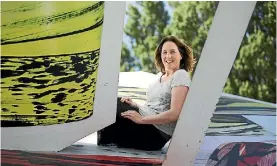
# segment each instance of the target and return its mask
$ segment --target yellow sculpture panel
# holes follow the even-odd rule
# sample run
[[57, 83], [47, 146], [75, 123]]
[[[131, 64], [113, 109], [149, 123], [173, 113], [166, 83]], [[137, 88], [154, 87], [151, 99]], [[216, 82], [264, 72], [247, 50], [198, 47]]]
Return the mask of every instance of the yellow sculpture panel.
[[43, 2], [7, 2], [1, 2], [2, 7], [1, 20], [1, 92], [1, 118], [2, 127], [22, 126], [45, 125], [57, 124], [71, 122], [81, 120], [90, 117], [93, 113], [93, 105], [98, 67], [102, 28], [104, 15], [104, 2]]

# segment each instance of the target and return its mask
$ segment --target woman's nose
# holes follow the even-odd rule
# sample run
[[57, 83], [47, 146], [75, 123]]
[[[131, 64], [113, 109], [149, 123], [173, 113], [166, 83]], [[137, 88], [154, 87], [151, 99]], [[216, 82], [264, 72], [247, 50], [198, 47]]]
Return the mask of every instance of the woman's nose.
[[167, 53], [167, 58], [171, 58], [173, 56], [169, 53]]

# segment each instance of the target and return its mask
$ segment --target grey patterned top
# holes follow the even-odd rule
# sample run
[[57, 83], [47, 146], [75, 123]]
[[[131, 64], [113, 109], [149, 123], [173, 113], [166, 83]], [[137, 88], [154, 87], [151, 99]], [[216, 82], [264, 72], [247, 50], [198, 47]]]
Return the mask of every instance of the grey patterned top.
[[[172, 76], [168, 81], [161, 83], [160, 81], [162, 74], [163, 73], [158, 73], [157, 75], [157, 79], [150, 85], [147, 92], [147, 97], [146, 102], [142, 107], [141, 105], [139, 111], [142, 116], [154, 115], [163, 112], [167, 111], [170, 109], [171, 99], [171, 92], [172, 88], [179, 86], [190, 86], [191, 80], [188, 73], [185, 70], [181, 69], [176, 71], [175, 71]], [[174, 130], [176, 125], [176, 122], [172, 123], [166, 124], [153, 125], [157, 128], [168, 135], [172, 136]]]

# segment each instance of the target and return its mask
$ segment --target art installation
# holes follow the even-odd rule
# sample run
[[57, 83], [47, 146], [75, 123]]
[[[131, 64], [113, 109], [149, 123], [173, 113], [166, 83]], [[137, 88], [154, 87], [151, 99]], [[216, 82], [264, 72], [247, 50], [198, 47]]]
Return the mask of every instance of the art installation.
[[1, 3], [1, 144], [1, 164], [8, 165], [108, 165], [159, 166], [184, 165], [209, 166], [230, 165], [244, 166], [248, 165], [267, 166], [276, 165], [276, 129], [275, 125], [276, 121], [276, 104], [252, 99], [240, 96], [222, 93], [222, 89], [232, 66], [256, 2], [220, 2], [194, 75], [192, 84], [172, 138], [160, 151], [141, 151], [134, 149], [111, 146], [97, 146], [97, 131], [115, 122], [116, 118], [116, 104], [117, 97], [127, 96], [139, 104], [145, 104], [147, 89], [151, 80], [155, 80], [155, 74], [143, 72], [120, 72], [120, 59], [124, 26], [125, 2], [55, 1], [6, 1]]

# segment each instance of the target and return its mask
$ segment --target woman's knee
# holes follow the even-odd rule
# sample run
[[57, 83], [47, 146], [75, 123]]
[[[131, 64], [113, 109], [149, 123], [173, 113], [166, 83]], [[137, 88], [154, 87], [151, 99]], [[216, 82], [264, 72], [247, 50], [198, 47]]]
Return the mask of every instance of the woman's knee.
[[122, 97], [117, 97], [117, 102], [120, 102]]

